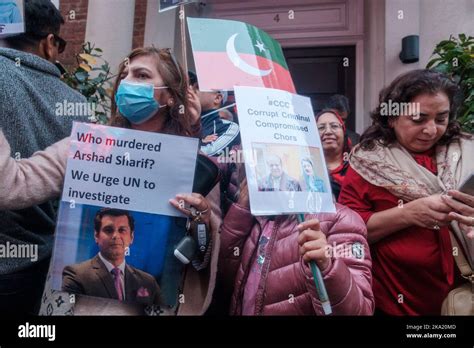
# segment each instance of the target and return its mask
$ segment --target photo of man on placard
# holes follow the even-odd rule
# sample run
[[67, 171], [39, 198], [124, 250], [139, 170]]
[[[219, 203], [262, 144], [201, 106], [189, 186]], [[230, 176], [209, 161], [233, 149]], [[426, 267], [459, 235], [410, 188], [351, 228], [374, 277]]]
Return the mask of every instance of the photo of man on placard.
[[155, 278], [151, 275], [125, 263], [125, 254], [129, 247], [133, 243], [135, 226], [134, 218], [128, 211], [117, 209], [101, 208], [96, 214], [94, 220], [94, 239], [100, 250], [96, 256], [81, 263], [67, 266], [63, 269], [63, 277], [62, 290], [72, 293], [81, 294], [90, 296], [110, 298], [125, 302], [138, 302], [144, 304], [160, 304], [160, 289]]
[[259, 191], [301, 191], [301, 187], [298, 181], [287, 174], [284, 170], [282, 165], [282, 161], [280, 157], [272, 154], [267, 157], [266, 162], [269, 169], [269, 173], [267, 177], [259, 184]]

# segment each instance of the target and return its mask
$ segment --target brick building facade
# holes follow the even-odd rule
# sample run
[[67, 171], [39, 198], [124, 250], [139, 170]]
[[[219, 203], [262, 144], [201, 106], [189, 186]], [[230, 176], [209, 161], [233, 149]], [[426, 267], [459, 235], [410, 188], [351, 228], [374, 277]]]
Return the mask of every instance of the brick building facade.
[[87, 21], [87, 12], [89, 0], [60, 0], [60, 11], [65, 21], [65, 25], [61, 28], [61, 35], [68, 43], [65, 52], [60, 57], [62, 63], [67, 66], [71, 66], [76, 63], [75, 56], [81, 49], [83, 43], [84, 43]]
[[[61, 36], [68, 42], [66, 50], [60, 57], [61, 62], [68, 67], [72, 67], [76, 65], [76, 54], [80, 52], [83, 44], [86, 40], [86, 32], [88, 17], [89, 0], [59, 0], [59, 7], [66, 24], [62, 27]], [[132, 48], [143, 46], [144, 42], [147, 5], [147, 0], [135, 0], [135, 7], [133, 29], [133, 33]]]
[[147, 8], [147, 0], [135, 0], [135, 12], [134, 19], [133, 38], [132, 48], [141, 47], [144, 45], [145, 31], [146, 16]]

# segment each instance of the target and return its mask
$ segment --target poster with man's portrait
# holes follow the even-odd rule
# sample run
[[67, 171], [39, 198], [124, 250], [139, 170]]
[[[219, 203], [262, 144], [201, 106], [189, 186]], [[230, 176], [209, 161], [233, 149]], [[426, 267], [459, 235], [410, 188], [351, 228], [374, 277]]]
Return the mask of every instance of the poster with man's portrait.
[[176, 246], [184, 236], [186, 229], [186, 219], [182, 218], [120, 209], [85, 205], [76, 205], [72, 207], [66, 202], [61, 202], [56, 235], [56, 244], [53, 260], [52, 276], [53, 288], [73, 294], [111, 299], [130, 304], [145, 305], [156, 305], [162, 308], [171, 310], [177, 306], [179, 290], [183, 276], [184, 266], [173, 254]]
[[167, 313], [175, 313], [182, 287], [185, 264], [175, 256], [175, 248], [187, 233], [185, 215], [170, 204], [169, 200], [182, 192], [192, 192], [197, 155], [198, 139], [81, 123], [74, 123], [72, 131], [63, 191], [56, 228], [52, 270], [52, 289], [78, 295], [80, 299], [101, 298], [111, 300], [97, 303], [115, 302], [143, 308], [157, 306]]
[[243, 152], [245, 159], [245, 170], [248, 184], [251, 213], [258, 216], [304, 213], [336, 212], [327, 168], [324, 158], [321, 141], [317, 129], [311, 102], [309, 98], [282, 90], [267, 88], [235, 86], [235, 93], [239, 116]]

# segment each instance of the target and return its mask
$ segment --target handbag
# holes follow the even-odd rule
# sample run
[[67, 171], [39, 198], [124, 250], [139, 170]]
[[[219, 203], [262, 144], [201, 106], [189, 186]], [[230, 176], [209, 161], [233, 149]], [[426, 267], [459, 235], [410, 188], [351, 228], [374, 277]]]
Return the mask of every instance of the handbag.
[[474, 276], [473, 271], [470, 266], [464, 255], [463, 249], [460, 246], [452, 232], [450, 230], [450, 235], [452, 246], [458, 249], [458, 255], [454, 256], [457, 265], [462, 275], [462, 277], [468, 280], [468, 282], [450, 291], [448, 295], [442, 303], [441, 315], [455, 316], [460, 315], [474, 315]]

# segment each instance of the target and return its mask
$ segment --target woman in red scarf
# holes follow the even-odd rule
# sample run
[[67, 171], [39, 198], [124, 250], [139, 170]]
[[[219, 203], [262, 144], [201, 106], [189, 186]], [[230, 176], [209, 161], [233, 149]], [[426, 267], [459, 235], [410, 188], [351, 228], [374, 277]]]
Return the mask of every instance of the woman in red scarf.
[[472, 239], [474, 220], [474, 197], [457, 191], [461, 182], [474, 171], [472, 156], [474, 145], [472, 137], [461, 133], [456, 119], [458, 87], [446, 76], [430, 70], [414, 70], [398, 77], [380, 94], [380, 104], [372, 114], [373, 124], [362, 134], [361, 143], [354, 148], [349, 159], [350, 164], [338, 201], [358, 212], [367, 224], [369, 241], [373, 260], [373, 287], [378, 313], [393, 315], [439, 315], [442, 303], [448, 292], [458, 285], [461, 278], [454, 261], [449, 233], [450, 228], [461, 244], [472, 267], [474, 256], [474, 244]]
[[349, 166], [348, 157], [351, 147], [351, 142], [346, 132], [346, 128], [343, 120], [336, 110], [332, 109], [324, 109], [316, 115], [316, 121], [325, 157], [327, 167], [329, 171], [332, 191], [336, 198], [338, 198], [343, 181]]

